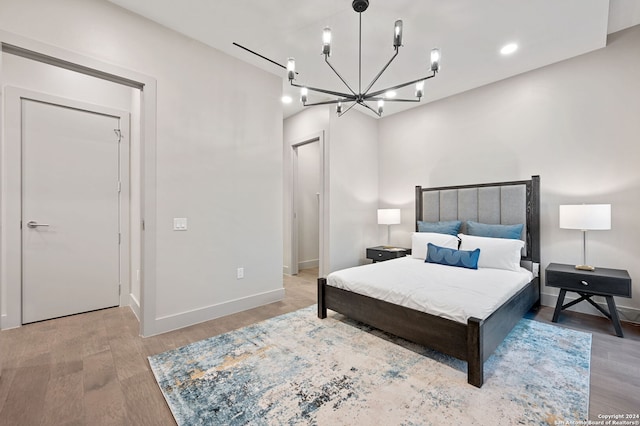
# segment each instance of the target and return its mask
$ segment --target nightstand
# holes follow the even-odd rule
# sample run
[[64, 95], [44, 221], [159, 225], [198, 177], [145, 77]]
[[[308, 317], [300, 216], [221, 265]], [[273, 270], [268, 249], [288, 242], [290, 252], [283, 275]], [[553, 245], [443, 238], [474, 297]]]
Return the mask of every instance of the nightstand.
[[402, 257], [411, 254], [411, 249], [402, 248], [385, 246], [377, 246], [375, 247], [371, 247], [366, 249], [366, 258], [371, 259], [375, 263], [379, 261], [383, 261]]
[[[614, 326], [617, 336], [623, 337], [620, 321], [613, 296], [631, 298], [631, 278], [626, 270], [599, 268], [593, 271], [576, 270], [573, 265], [550, 263], [546, 269], [546, 286], [560, 288], [560, 292], [555, 309], [552, 322], [556, 322], [561, 311], [582, 301], [587, 301], [611, 320]], [[563, 306], [566, 291], [577, 292], [581, 297]], [[603, 296], [607, 301], [609, 312], [590, 299], [594, 296]]]

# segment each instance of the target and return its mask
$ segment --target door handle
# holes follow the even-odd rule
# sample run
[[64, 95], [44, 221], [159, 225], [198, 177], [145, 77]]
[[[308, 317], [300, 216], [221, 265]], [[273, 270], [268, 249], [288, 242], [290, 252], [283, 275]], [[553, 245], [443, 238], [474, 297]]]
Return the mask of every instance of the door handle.
[[27, 223], [27, 227], [33, 229], [39, 227], [47, 227], [50, 225], [48, 224], [42, 224], [38, 223], [35, 221], [30, 221], [28, 222]]

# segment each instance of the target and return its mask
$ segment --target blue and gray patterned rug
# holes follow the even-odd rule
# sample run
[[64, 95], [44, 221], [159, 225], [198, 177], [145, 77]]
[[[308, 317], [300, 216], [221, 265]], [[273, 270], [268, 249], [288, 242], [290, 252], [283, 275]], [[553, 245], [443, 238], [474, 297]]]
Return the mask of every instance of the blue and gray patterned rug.
[[466, 363], [394, 337], [331, 312], [326, 320], [316, 318], [316, 307], [312, 306], [241, 329], [150, 357], [149, 362], [178, 425], [476, 425], [554, 424], [558, 421], [586, 420], [588, 416], [591, 335], [530, 320], [522, 319], [485, 365], [485, 383], [481, 390], [467, 384]]

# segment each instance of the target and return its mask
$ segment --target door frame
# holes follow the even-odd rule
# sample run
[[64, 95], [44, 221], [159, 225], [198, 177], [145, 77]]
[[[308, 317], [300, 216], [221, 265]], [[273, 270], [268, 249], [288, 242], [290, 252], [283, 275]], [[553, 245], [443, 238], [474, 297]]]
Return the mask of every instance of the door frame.
[[[118, 248], [119, 286], [120, 284], [119, 306], [127, 305], [130, 291], [130, 258], [130, 203], [129, 199], [130, 177], [130, 112], [51, 95], [22, 88], [7, 86], [4, 91], [5, 100], [5, 146], [4, 154], [6, 162], [15, 165], [11, 170], [5, 170], [4, 177], [7, 183], [7, 197], [4, 204], [4, 212], [7, 217], [15, 217], [22, 221], [23, 189], [22, 183], [23, 177], [22, 103], [23, 99], [76, 110], [91, 112], [120, 119], [121, 140], [118, 147], [119, 155], [118, 175], [121, 189], [118, 198], [120, 244]], [[22, 229], [20, 229], [21, 237], [14, 254], [19, 255], [19, 262], [11, 262], [6, 265], [7, 274], [15, 278], [7, 283], [7, 294], [13, 295], [13, 300], [8, 298], [7, 305], [18, 303], [17, 307], [21, 326], [23, 322], [23, 264]]]
[[290, 201], [288, 206], [290, 234], [290, 257], [289, 274], [294, 275], [298, 274], [299, 270], [298, 248], [299, 242], [298, 221], [296, 215], [298, 179], [297, 148], [310, 143], [319, 143], [319, 174], [320, 187], [318, 229], [319, 231], [319, 276], [325, 276], [328, 270], [326, 263], [328, 259], [325, 252], [328, 248], [328, 237], [326, 234], [329, 228], [327, 223], [328, 215], [328, 197], [326, 180], [328, 179], [326, 155], [326, 145], [324, 135], [324, 130], [307, 137], [295, 140], [289, 143], [290, 148], [290, 172], [289, 187]]
[[[157, 85], [156, 79], [147, 75], [98, 60], [81, 54], [43, 43], [5, 31], [0, 29], [0, 53], [14, 54], [39, 62], [46, 63], [94, 77], [134, 88], [140, 90], [140, 162], [132, 165], [132, 169], [140, 175], [141, 261], [140, 286], [140, 307], [130, 306], [140, 321], [140, 335], [145, 336], [157, 334], [158, 330], [155, 301], [156, 291], [156, 231], [157, 227], [156, 212], [156, 168], [157, 113], [156, 109]], [[5, 270], [17, 258], [13, 245], [20, 241], [19, 221], [6, 215], [7, 202], [15, 188], [8, 184], [6, 177], [16, 165], [6, 161], [7, 140], [3, 133], [2, 138], [0, 162], [0, 175], [2, 182], [0, 190], [0, 281], [6, 286], [16, 278]], [[0, 306], [4, 308], [5, 315], [0, 315], [0, 328], [4, 329], [20, 326], [20, 317], [5, 300], [16, 296], [11, 294], [0, 292]], [[4, 94], [2, 90], [2, 74], [0, 71], [0, 118], [5, 121], [4, 106]]]

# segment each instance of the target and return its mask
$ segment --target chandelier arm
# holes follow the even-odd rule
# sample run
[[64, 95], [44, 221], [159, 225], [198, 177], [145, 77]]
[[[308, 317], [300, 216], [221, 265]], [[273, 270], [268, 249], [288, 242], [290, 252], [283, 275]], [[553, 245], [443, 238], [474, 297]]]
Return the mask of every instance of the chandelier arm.
[[303, 106], [310, 106], [327, 105], [341, 103], [339, 102], [351, 101], [355, 102], [355, 100], [351, 99], [335, 99], [337, 100], [325, 101], [318, 102], [312, 103], [304, 103]]
[[395, 53], [387, 63], [375, 77], [364, 91], [362, 95], [367, 96], [367, 93], [380, 77], [392, 62], [397, 56], [399, 53], [399, 49], [397, 46], [395, 49]]
[[338, 113], [338, 117], [340, 117], [346, 113], [355, 106], [358, 102], [356, 101], [354, 101], [346, 110], [339, 114]]
[[[390, 102], [414, 102], [418, 103], [421, 102], [421, 98], [411, 99], [395, 99], [397, 98], [392, 99], [382, 98], [378, 98], [380, 99], [384, 99], [385, 103]], [[374, 99], [369, 99], [372, 100]]]
[[355, 100], [355, 96], [347, 93], [338, 92], [334, 91], [306, 86], [297, 84], [290, 81], [290, 84], [295, 87], [302, 88], [306, 88], [309, 90], [322, 93], [333, 95], [335, 96], [347, 98], [351, 100]]
[[390, 102], [420, 102], [421, 98], [410, 99], [394, 98], [377, 97], [373, 97], [371, 98], [367, 98], [363, 99], [363, 101], [372, 102], [383, 100], [385, 103]]
[[354, 96], [358, 96], [355, 92], [344, 79], [339, 73], [328, 60], [328, 55], [325, 54], [325, 61], [334, 72], [340, 79]]
[[433, 72], [433, 74], [423, 78], [418, 79], [408, 82], [404, 83], [394, 86], [383, 89], [369, 94], [365, 94], [365, 99], [368, 99], [380, 95], [390, 90], [395, 90], [401, 88], [435, 77], [436, 73], [437, 72]]
[[383, 116], [379, 112], [372, 108], [367, 104], [363, 101], [360, 101], [359, 104], [367, 108], [379, 117]]

